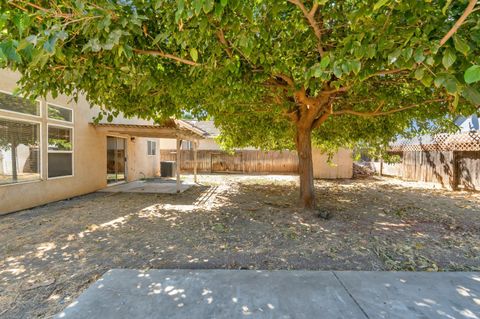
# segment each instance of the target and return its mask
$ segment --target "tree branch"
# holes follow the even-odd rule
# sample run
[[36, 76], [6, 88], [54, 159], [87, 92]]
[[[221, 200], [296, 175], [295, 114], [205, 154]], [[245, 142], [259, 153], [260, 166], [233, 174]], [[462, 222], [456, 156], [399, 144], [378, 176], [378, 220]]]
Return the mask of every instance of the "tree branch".
[[440, 46], [442, 46], [456, 33], [459, 28], [464, 22], [468, 16], [472, 13], [477, 2], [477, 0], [470, 0], [465, 10], [461, 16], [447, 33], [440, 41]]
[[326, 112], [322, 114], [319, 118], [315, 119], [312, 125], [312, 129], [318, 128], [321, 124], [325, 122], [332, 114], [332, 105], [330, 105], [330, 109]]
[[382, 70], [369, 75], [365, 78], [362, 80], [366, 80], [372, 77], [377, 76], [393, 74], [400, 73], [406, 71], [408, 71], [408, 69], [402, 68], [397, 68], [399, 69], [386, 70]]
[[181, 58], [180, 57], [157, 50], [149, 50], [133, 49], [133, 53], [134, 52], [141, 55], [147, 55], [160, 56], [169, 59], [174, 60], [181, 63], [193, 66], [200, 66], [200, 64], [193, 61], [187, 59]]
[[380, 108], [377, 108], [375, 111], [371, 112], [363, 112], [355, 111], [351, 109], [342, 110], [330, 113], [333, 115], [340, 115], [347, 114], [359, 116], [364, 117], [371, 117], [387, 115], [403, 111], [417, 107], [423, 104], [439, 102], [443, 102], [446, 99], [442, 99], [438, 98], [440, 99], [434, 99], [423, 101], [422, 103], [418, 104], [414, 104], [396, 109], [382, 112], [380, 112]]
[[310, 16], [314, 17], [315, 14], [319, 6], [318, 2], [314, 2], [314, 3], [309, 13]]
[[219, 29], [216, 33], [217, 37], [219, 41], [225, 48], [225, 50], [228, 56], [231, 58], [233, 57], [233, 53], [228, 42], [226, 41], [223, 30], [221, 29]]
[[321, 29], [316, 21], [314, 16], [318, 8], [318, 3], [315, 3], [310, 11], [307, 10], [302, 1], [303, 0], [286, 0], [289, 2], [293, 4], [299, 8], [302, 12], [304, 16], [307, 20], [313, 30], [318, 41], [317, 48], [318, 51], [321, 57], [323, 57], [325, 52], [323, 51], [321, 36], [322, 38], [322, 33]]
[[275, 74], [272, 76], [277, 77], [281, 79], [286, 82], [289, 86], [294, 87], [294, 82], [292, 78], [284, 74], [283, 74], [277, 73], [279, 74]]
[[345, 92], [349, 90], [352, 87], [350, 86], [344, 86], [336, 89], [329, 90], [325, 90], [320, 93], [326, 95], [331, 95], [337, 93]]

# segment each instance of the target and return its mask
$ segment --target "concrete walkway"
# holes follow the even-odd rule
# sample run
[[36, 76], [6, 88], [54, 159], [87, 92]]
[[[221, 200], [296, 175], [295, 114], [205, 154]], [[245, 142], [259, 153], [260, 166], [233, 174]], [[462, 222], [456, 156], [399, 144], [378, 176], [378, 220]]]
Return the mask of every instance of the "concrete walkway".
[[229, 318], [395, 318], [480, 318], [480, 273], [357, 272], [307, 271], [260, 271], [228, 270], [110, 270], [55, 318], [100, 318], [104, 319], [141, 318]]
[[[173, 194], [177, 193], [176, 188], [176, 182], [171, 180], [153, 179], [155, 180], [144, 180], [136, 181], [109, 186], [99, 191], [101, 192], [116, 193], [142, 193], [165, 194]], [[180, 193], [185, 191], [194, 185], [194, 183], [182, 182], [180, 185]]]

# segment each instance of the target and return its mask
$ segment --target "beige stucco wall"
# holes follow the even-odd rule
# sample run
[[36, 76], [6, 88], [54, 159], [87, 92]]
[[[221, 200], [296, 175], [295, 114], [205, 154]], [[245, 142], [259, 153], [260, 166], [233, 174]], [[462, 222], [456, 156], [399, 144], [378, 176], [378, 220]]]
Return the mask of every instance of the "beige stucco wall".
[[[127, 146], [127, 180], [130, 181], [141, 179], [148, 177], [160, 176], [160, 162], [159, 139], [151, 138], [142, 138], [136, 137], [133, 139], [129, 138]], [[147, 141], [156, 141], [156, 155], [148, 155], [147, 149], [148, 151]]]
[[[41, 99], [41, 117], [35, 118], [20, 114], [14, 114], [0, 110], [0, 117], [15, 119], [31, 120], [40, 122], [41, 138], [41, 179], [37, 181], [14, 184], [0, 185], [0, 214], [19, 210], [96, 191], [107, 186], [106, 179], [106, 165], [107, 161], [106, 148], [106, 134], [98, 131], [89, 124], [92, 120], [93, 115], [98, 114], [98, 109], [92, 109], [82, 96], [77, 103], [67, 96], [60, 96], [56, 98]], [[47, 124], [55, 124], [73, 127], [73, 176], [47, 179], [48, 163], [47, 141], [48, 137]], [[159, 139], [134, 138], [125, 135], [127, 142], [127, 177], [129, 181], [145, 177], [151, 177], [159, 174], [159, 150], [155, 156], [147, 156], [147, 140], [156, 140], [159, 148]], [[74, 119], [73, 125], [46, 118], [46, 101], [73, 109]], [[19, 78], [19, 74], [6, 70], [0, 70], [0, 90], [7, 92], [13, 92], [16, 87], [16, 83]], [[139, 124], [152, 123], [148, 121], [134, 119], [124, 119], [120, 117], [113, 122]]]
[[174, 139], [167, 139], [161, 138], [163, 139], [159, 139], [159, 146], [161, 150], [172, 150], [176, 149], [176, 140]]
[[352, 178], [353, 174], [353, 162], [352, 151], [348, 149], [341, 148], [332, 158], [330, 163], [328, 163], [328, 156], [322, 153], [317, 149], [313, 149], [312, 154], [313, 160], [314, 178], [336, 179], [339, 178]]

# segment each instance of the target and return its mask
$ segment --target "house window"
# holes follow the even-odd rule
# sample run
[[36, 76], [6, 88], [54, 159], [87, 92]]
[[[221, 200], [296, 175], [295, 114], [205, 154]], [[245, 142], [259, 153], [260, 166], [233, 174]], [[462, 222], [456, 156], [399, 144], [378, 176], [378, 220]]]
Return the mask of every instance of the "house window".
[[147, 141], [147, 154], [150, 155], [156, 155], [156, 142], [154, 141]]
[[48, 112], [48, 118], [50, 119], [73, 123], [73, 111], [70, 109], [50, 104], [47, 104]]
[[33, 101], [9, 94], [8, 93], [0, 92], [0, 110], [4, 110], [6, 111], [20, 113], [37, 116], [40, 116], [40, 101]]
[[36, 180], [40, 180], [40, 124], [28, 122], [0, 118], [0, 185]]
[[193, 148], [193, 143], [192, 141], [184, 140], [182, 142], [182, 149], [185, 150], [192, 150]]
[[73, 129], [68, 127], [64, 127], [52, 125], [48, 125], [48, 177], [50, 178], [70, 176], [73, 176]]

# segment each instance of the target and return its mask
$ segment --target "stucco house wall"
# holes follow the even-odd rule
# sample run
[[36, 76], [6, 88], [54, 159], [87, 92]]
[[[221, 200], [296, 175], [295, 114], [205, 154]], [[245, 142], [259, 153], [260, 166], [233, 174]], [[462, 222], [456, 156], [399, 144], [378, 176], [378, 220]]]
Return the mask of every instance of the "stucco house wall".
[[328, 156], [320, 152], [320, 150], [314, 148], [312, 152], [313, 167], [314, 173], [314, 178], [323, 179], [334, 179], [353, 178], [353, 154], [352, 150], [343, 148], [339, 149], [337, 153], [332, 157], [330, 163], [328, 160]]
[[[0, 214], [11, 212], [96, 191], [107, 186], [106, 176], [107, 158], [107, 135], [98, 131], [91, 125], [92, 119], [98, 113], [98, 109], [92, 108], [82, 95], [77, 102], [66, 96], [60, 96], [55, 98], [40, 99], [41, 117], [36, 117], [0, 110], [0, 118], [18, 120], [34, 121], [40, 123], [40, 159], [41, 171], [39, 180], [0, 185]], [[48, 124], [55, 124], [73, 127], [73, 176], [53, 178], [47, 178], [48, 166]], [[160, 158], [158, 149], [155, 156], [147, 156], [147, 140], [157, 141], [157, 149], [159, 145], [159, 139], [143, 138], [131, 138], [127, 136], [118, 136], [127, 138], [127, 180], [131, 181], [139, 178], [156, 176], [159, 172]], [[47, 118], [47, 102], [55, 104], [73, 110], [73, 123], [68, 124]], [[14, 92], [17, 86], [16, 82], [20, 79], [20, 74], [7, 70], [0, 70], [0, 90], [9, 93]], [[136, 123], [143, 124], [152, 122], [136, 119], [126, 119], [119, 117], [114, 122]], [[3, 160], [3, 166], [9, 165], [7, 160]]]

